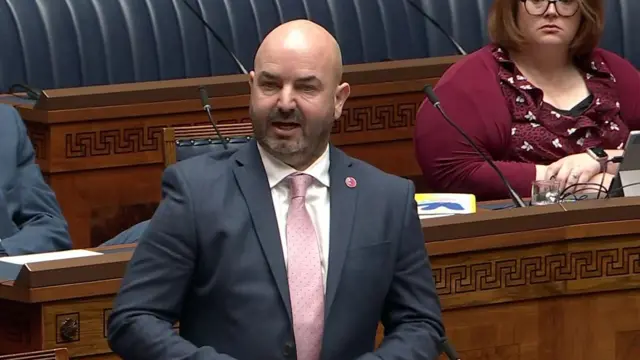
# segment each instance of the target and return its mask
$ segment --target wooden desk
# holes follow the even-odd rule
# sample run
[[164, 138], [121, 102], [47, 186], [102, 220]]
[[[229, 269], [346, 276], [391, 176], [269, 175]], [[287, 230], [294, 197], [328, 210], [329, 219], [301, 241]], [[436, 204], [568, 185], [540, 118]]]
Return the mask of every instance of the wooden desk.
[[[35, 105], [17, 101], [16, 97], [5, 97], [0, 101], [14, 104], [25, 120], [36, 150], [37, 160], [58, 198], [76, 249], [96, 246], [134, 224], [150, 218], [160, 200], [163, 159], [161, 134], [163, 127], [180, 125], [209, 124], [200, 104], [198, 86], [205, 85], [212, 99], [214, 119], [221, 123], [248, 122], [249, 89], [246, 76], [237, 75], [205, 78], [53, 90], [45, 90], [41, 98]], [[426, 83], [435, 84], [444, 71], [460, 57], [455, 56], [346, 66], [343, 79], [352, 85], [352, 94], [332, 131], [332, 142], [352, 156], [368, 162], [388, 172], [407, 177], [419, 178], [421, 172], [415, 160], [412, 142], [416, 113], [424, 97], [422, 89]]]
[[[447, 335], [464, 360], [482, 359], [501, 360], [617, 360], [640, 359], [640, 218], [640, 199], [630, 198], [592, 201], [571, 204], [503, 210], [427, 220], [423, 221], [426, 246], [430, 254], [437, 290], [442, 302]], [[66, 347], [74, 358], [108, 358], [109, 350], [106, 343], [105, 321], [109, 314], [113, 297], [119, 286], [121, 273], [130, 254], [126, 247], [118, 247], [119, 253], [81, 260], [70, 260], [56, 266], [44, 263], [33, 270], [37, 275], [33, 283], [40, 282], [40, 287], [5, 284], [0, 290], [0, 351], [22, 351]], [[47, 281], [68, 282], [48, 287]]]
[[485, 212], [466, 217], [433, 219], [425, 228], [425, 238], [433, 263], [436, 286], [442, 302], [447, 333], [464, 360], [479, 359], [602, 360], [640, 359], [640, 216], [640, 199], [622, 199], [593, 201], [544, 207]]

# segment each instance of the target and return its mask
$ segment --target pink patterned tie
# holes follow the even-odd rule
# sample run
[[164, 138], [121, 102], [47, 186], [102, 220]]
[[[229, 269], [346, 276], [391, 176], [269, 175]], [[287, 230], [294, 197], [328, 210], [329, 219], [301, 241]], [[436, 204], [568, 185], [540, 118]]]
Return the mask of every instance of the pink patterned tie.
[[298, 360], [315, 360], [320, 358], [324, 321], [324, 294], [321, 261], [317, 237], [311, 218], [305, 206], [305, 199], [307, 190], [312, 181], [312, 177], [305, 174], [295, 173], [289, 177], [291, 199], [286, 224], [288, 280], [292, 310], [294, 333]]

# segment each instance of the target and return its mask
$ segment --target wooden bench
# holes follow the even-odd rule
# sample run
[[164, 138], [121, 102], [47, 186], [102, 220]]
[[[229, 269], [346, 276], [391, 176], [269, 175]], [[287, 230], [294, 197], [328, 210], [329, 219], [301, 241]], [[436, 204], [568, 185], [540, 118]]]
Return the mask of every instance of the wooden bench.
[[0, 360], [69, 360], [67, 349], [63, 348], [58, 349], [48, 350], [22, 353], [7, 355], [0, 356]]

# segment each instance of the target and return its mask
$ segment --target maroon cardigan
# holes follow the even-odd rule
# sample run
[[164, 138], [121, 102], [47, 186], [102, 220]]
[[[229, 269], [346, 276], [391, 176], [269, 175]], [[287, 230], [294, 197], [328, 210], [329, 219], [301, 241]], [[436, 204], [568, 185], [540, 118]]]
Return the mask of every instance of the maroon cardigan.
[[[492, 158], [516, 191], [523, 197], [530, 196], [532, 182], [536, 175], [535, 164], [549, 164], [553, 158], [548, 161], [523, 160], [521, 156], [514, 156], [516, 146], [511, 133], [520, 123], [514, 125], [513, 105], [507, 99], [498, 75], [503, 73], [494, 53], [495, 46], [489, 45], [467, 56], [455, 64], [442, 76], [435, 89], [444, 110], [474, 141], [478, 147]], [[448, 125], [431, 103], [425, 99], [417, 115], [414, 144], [418, 161], [427, 183], [433, 191], [471, 193], [475, 194], [478, 200], [508, 199], [508, 193], [499, 177], [454, 128]], [[615, 79], [610, 86], [620, 110], [619, 118], [627, 128], [621, 131], [640, 129], [640, 74], [629, 62], [613, 53], [602, 49], [596, 49], [592, 55], [592, 59], [603, 62]]]

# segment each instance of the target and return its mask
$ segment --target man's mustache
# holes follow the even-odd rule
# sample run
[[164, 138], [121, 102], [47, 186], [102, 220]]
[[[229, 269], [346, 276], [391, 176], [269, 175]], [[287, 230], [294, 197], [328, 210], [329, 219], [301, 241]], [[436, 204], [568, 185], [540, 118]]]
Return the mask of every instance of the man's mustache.
[[296, 110], [290, 113], [285, 114], [280, 111], [271, 112], [267, 119], [271, 123], [276, 122], [290, 124], [296, 124], [300, 125], [305, 122], [305, 118], [299, 110]]

